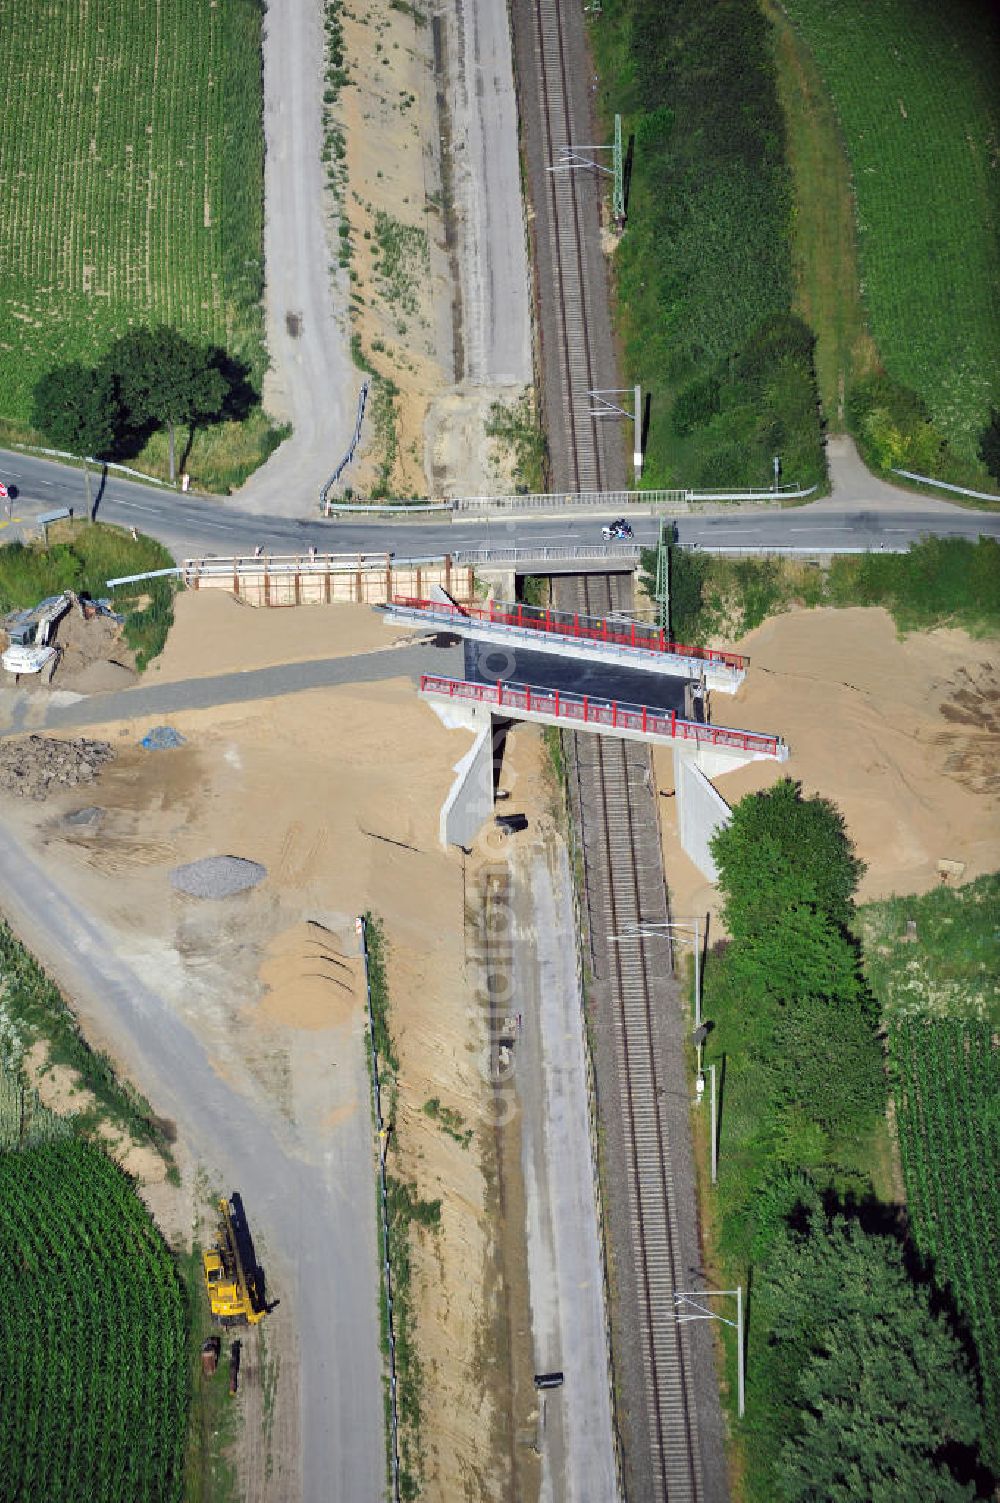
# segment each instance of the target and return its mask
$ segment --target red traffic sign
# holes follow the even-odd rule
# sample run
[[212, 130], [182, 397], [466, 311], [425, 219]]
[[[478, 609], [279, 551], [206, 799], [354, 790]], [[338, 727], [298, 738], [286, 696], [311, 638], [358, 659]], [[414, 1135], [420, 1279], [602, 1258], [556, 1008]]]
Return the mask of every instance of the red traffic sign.
[[0, 482], [0, 499], [8, 498], [8, 491], [6, 485]]

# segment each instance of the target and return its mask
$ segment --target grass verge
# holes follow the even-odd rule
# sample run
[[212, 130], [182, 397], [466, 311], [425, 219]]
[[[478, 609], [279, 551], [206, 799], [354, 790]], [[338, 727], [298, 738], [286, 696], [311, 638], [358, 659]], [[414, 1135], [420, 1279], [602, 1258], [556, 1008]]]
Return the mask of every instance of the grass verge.
[[774, 455], [781, 455], [784, 477], [805, 486], [825, 483], [811, 333], [791, 312], [793, 289], [790, 248], [792, 190], [767, 22], [753, 0], [706, 8], [695, 0], [606, 0], [590, 26], [607, 140], [612, 114], [621, 113], [625, 132], [636, 141], [629, 190], [628, 225], [614, 252], [614, 293], [628, 380], [640, 382], [652, 401], [643, 485], [718, 488], [770, 484]]
[[[676, 640], [700, 646], [711, 639], [737, 640], [769, 618], [793, 607], [831, 607], [880, 606], [890, 611], [900, 632], [927, 630], [946, 625], [962, 628], [974, 636], [1000, 632], [1000, 542], [983, 536], [976, 543], [954, 538], [927, 538], [902, 554], [876, 553], [836, 556], [827, 567], [782, 558], [726, 558], [677, 547], [671, 547], [671, 631]], [[655, 588], [656, 550], [643, 550], [644, 585], [651, 594]]]
[[203, 1342], [218, 1332], [212, 1321], [204, 1291], [200, 1245], [195, 1242], [190, 1253], [179, 1259], [179, 1270], [185, 1288], [189, 1315], [187, 1356], [191, 1397], [191, 1407], [184, 1467], [184, 1503], [235, 1503], [238, 1497], [236, 1471], [227, 1453], [238, 1432], [238, 1408], [229, 1396], [225, 1345], [216, 1372], [211, 1378], [202, 1375], [200, 1354]]
[[770, 24], [774, 50], [777, 87], [786, 127], [786, 156], [791, 173], [794, 204], [791, 234], [794, 287], [793, 307], [816, 333], [815, 366], [819, 393], [829, 428], [842, 432], [846, 421], [845, 399], [855, 374], [868, 374], [877, 365], [877, 352], [865, 324], [858, 272], [854, 204], [850, 175], [836, 114], [814, 59], [776, 0], [763, 0], [762, 8]]
[[32, 955], [20, 943], [6, 924], [0, 919], [0, 1063], [21, 1075], [24, 1056], [37, 1042], [45, 1043], [48, 1063], [74, 1071], [81, 1087], [93, 1095], [95, 1105], [76, 1115], [75, 1125], [82, 1134], [95, 1130], [106, 1117], [137, 1142], [150, 1144], [173, 1169], [168, 1141], [148, 1102], [131, 1086], [118, 1080], [109, 1055], [92, 1049], [83, 1037], [77, 1020], [59, 990]]
[[[382, 1116], [390, 1130], [386, 1175], [388, 1235], [392, 1282], [399, 1438], [400, 1496], [407, 1501], [421, 1496], [425, 1458], [422, 1430], [422, 1369], [417, 1346], [413, 1288], [413, 1261], [414, 1237], [439, 1227], [442, 1201], [421, 1199], [414, 1182], [405, 1176], [402, 1151], [396, 1131], [396, 1109], [399, 1093], [399, 1062], [391, 1032], [386, 943], [382, 922], [367, 912], [365, 918], [374, 1038], [382, 1095]], [[383, 1282], [380, 1301], [380, 1326], [384, 1358], [389, 1359], [387, 1291]], [[386, 1377], [387, 1445], [390, 1402]]]
[[533, 391], [529, 388], [514, 402], [495, 401], [490, 407], [485, 432], [502, 449], [510, 453], [514, 460], [515, 490], [519, 493], [539, 493], [545, 490], [547, 465], [547, 448], [545, 436], [539, 422]]

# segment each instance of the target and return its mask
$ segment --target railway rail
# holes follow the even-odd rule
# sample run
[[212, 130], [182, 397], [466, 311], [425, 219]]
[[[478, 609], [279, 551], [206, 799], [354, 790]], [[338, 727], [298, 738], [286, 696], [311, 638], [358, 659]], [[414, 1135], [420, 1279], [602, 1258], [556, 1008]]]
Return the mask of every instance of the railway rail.
[[[549, 255], [555, 272], [556, 320], [558, 329], [561, 409], [568, 443], [566, 489], [573, 491], [601, 490], [608, 482], [598, 421], [589, 412], [588, 392], [599, 385], [588, 329], [589, 314], [586, 263], [590, 242], [599, 243], [599, 226], [585, 201], [583, 186], [587, 181], [574, 172], [546, 172], [545, 225]], [[543, 152], [549, 166], [555, 163], [561, 149], [573, 142], [575, 133], [570, 100], [568, 50], [562, 0], [540, 0], [534, 8], [535, 46], [541, 81], [541, 113]]]
[[[644, 1475], [649, 1497], [659, 1503], [703, 1503], [709, 1495], [703, 1483], [691, 1346], [693, 1333], [675, 1320], [673, 1292], [688, 1287], [689, 1267], [679, 1229], [669, 1126], [662, 1102], [677, 1083], [664, 1080], [656, 1010], [665, 1006], [655, 956], [648, 954], [649, 942], [636, 936], [639, 923], [668, 922], [669, 911], [656, 822], [638, 817], [642, 794], [650, 795], [649, 748], [598, 737], [575, 737], [570, 759], [577, 786], [576, 809], [584, 825], [585, 872], [595, 973], [607, 975], [624, 1134], [627, 1187], [647, 1412], [648, 1458], [633, 1458], [632, 1470]], [[628, 576], [579, 576], [560, 580], [555, 587], [560, 608], [602, 615], [628, 606]]]
[[[627, 1334], [619, 1338], [627, 1362], [629, 1405], [625, 1459], [629, 1496], [650, 1503], [715, 1503], [726, 1494], [717, 1387], [709, 1335], [676, 1323], [673, 1290], [690, 1288], [698, 1257], [683, 1030], [675, 1007], [672, 1047], [665, 1060], [663, 1022], [671, 969], [668, 947], [633, 936], [639, 921], [669, 920], [648, 747], [597, 736], [568, 736], [568, 764], [578, 784], [574, 804], [583, 842], [594, 973], [606, 981], [616, 1053], [608, 1072], [620, 1099], [601, 1108], [606, 1116], [620, 1107], [623, 1153], [621, 1178], [627, 1183], [627, 1216], [615, 1204], [612, 1219], [619, 1270], [629, 1264]], [[577, 0], [513, 0], [515, 40], [534, 204], [546, 417], [555, 489], [564, 494], [621, 487], [625, 467], [613, 432], [591, 414], [590, 390], [616, 385], [594, 174], [550, 171], [564, 146], [593, 139], [582, 10]], [[604, 617], [630, 603], [630, 577], [576, 574], [554, 581], [556, 606]], [[641, 1353], [641, 1375], [631, 1349], [633, 1330]], [[613, 944], [603, 936], [621, 932], [628, 936]]]

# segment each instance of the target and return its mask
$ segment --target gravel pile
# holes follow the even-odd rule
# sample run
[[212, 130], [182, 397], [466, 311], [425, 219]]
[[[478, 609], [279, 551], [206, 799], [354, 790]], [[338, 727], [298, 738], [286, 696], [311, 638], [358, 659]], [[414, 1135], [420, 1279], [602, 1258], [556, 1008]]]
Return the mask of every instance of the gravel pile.
[[94, 783], [104, 765], [114, 758], [114, 748], [106, 742], [85, 739], [63, 740], [33, 735], [0, 742], [0, 789], [42, 802], [52, 793], [64, 788]]
[[266, 875], [266, 867], [248, 859], [226, 855], [205, 858], [173, 869], [170, 874], [171, 885], [177, 890], [198, 898], [220, 899], [255, 887]]

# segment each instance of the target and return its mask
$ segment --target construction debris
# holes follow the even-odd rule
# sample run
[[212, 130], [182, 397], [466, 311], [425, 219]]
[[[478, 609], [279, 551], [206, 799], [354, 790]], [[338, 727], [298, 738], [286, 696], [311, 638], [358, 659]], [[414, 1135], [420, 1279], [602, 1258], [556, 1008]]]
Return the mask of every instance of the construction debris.
[[110, 743], [82, 738], [67, 740], [31, 735], [0, 742], [0, 789], [39, 801], [64, 788], [93, 783], [103, 767], [114, 758], [115, 752]]
[[254, 887], [266, 876], [266, 867], [249, 859], [225, 855], [205, 858], [173, 869], [170, 874], [171, 885], [177, 890], [198, 898], [219, 899], [231, 896]]

